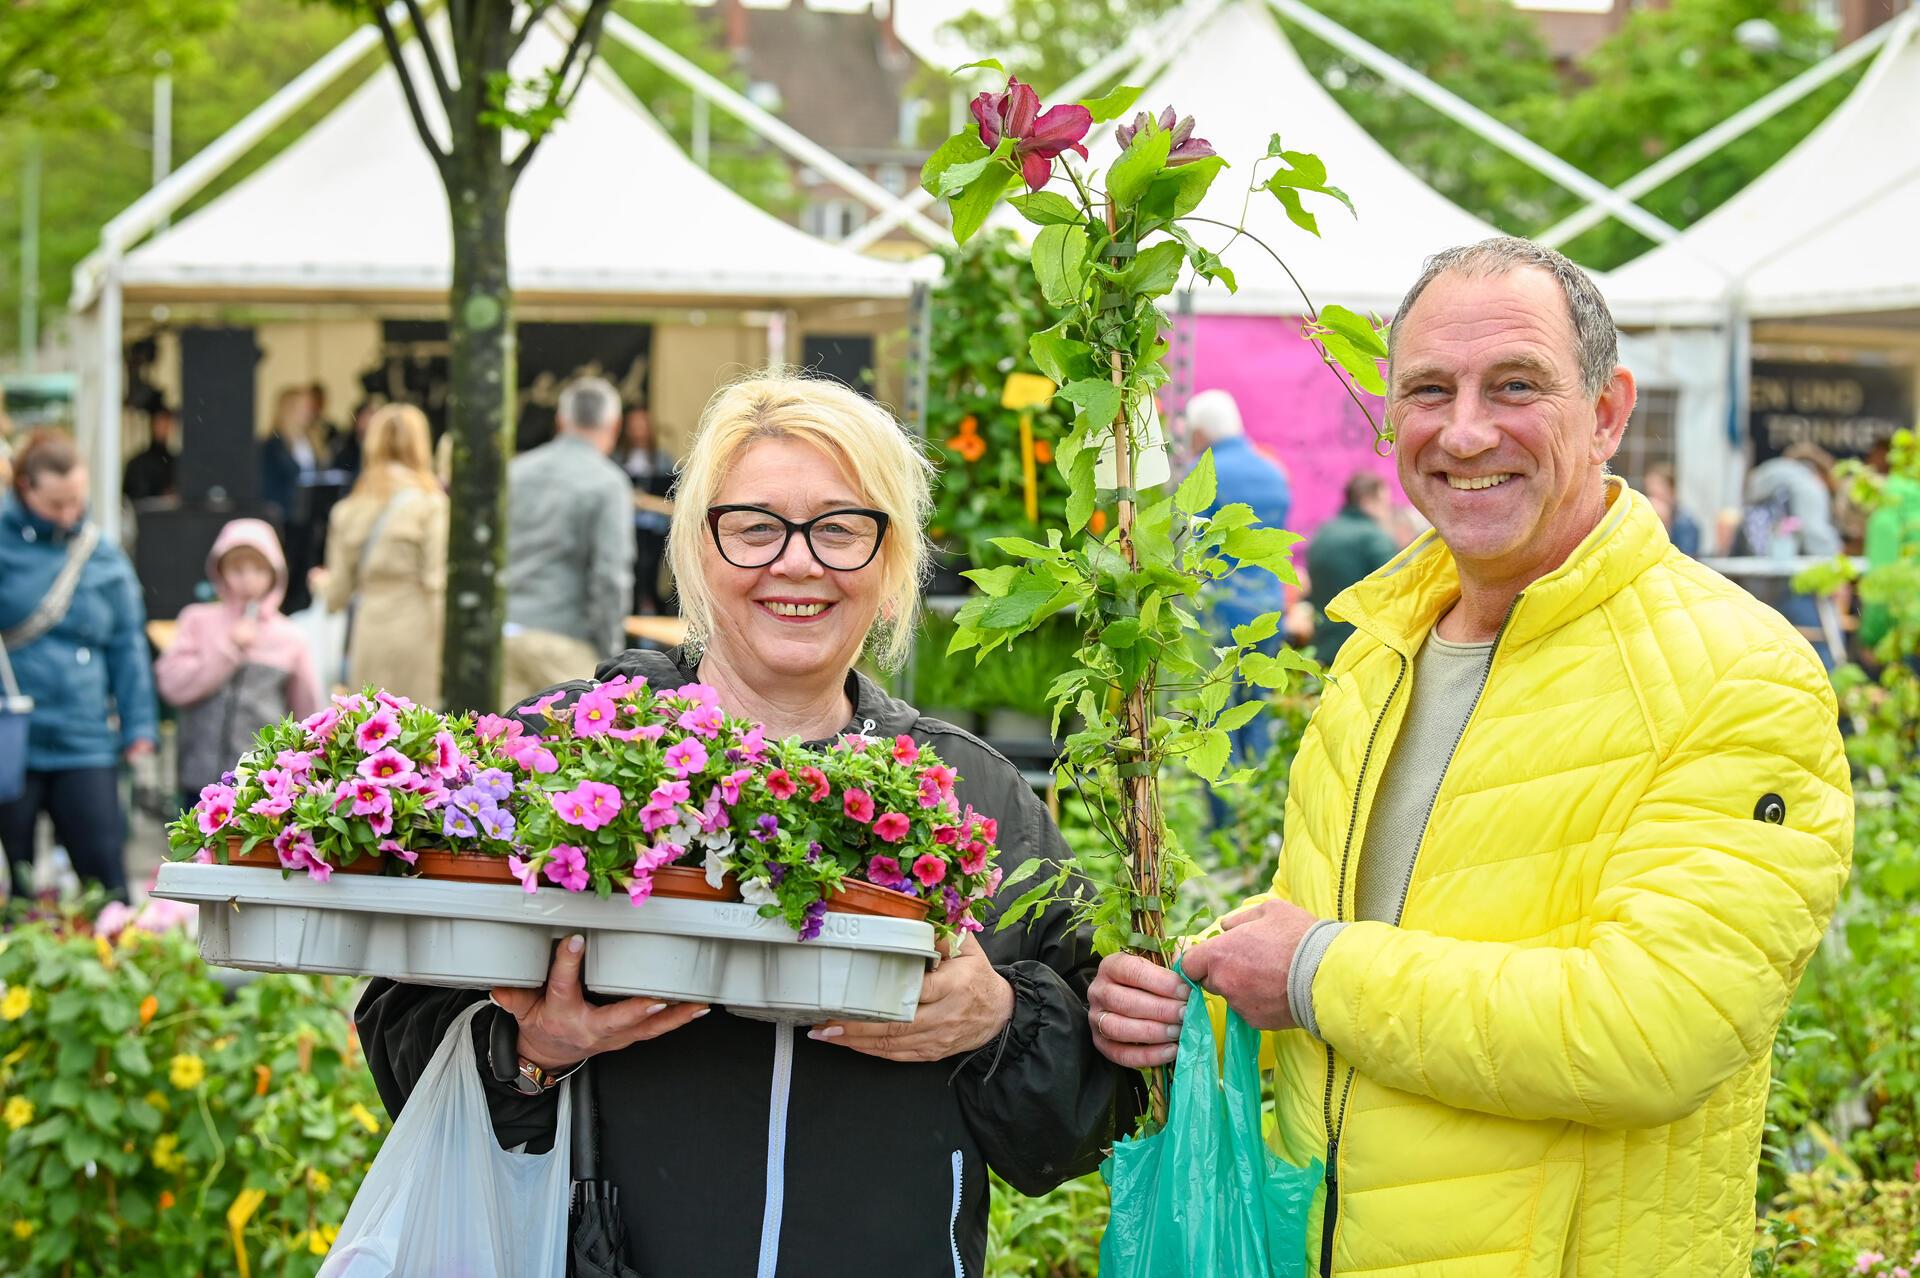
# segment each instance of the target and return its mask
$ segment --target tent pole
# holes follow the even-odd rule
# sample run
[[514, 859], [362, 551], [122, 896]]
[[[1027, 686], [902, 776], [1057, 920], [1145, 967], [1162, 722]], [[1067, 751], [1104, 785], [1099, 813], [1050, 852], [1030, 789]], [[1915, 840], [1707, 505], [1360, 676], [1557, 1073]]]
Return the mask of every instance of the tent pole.
[[92, 445], [91, 512], [107, 545], [120, 545], [121, 409], [124, 398], [122, 344], [122, 299], [119, 255], [114, 253], [103, 265], [97, 304], [100, 350], [98, 419]]
[[[1162, 52], [1162, 65], [1184, 44], [1186, 39], [1219, 7], [1223, 0], [1190, 0], [1155, 23], [1137, 31], [1130, 39], [1046, 96], [1049, 100], [1076, 100], [1117, 74], [1130, 73], [1140, 60], [1156, 51]], [[862, 251], [899, 225], [908, 214], [934, 204], [934, 197], [918, 187], [890, 209], [881, 212], [840, 243], [854, 252]], [[965, 123], [964, 97], [956, 90], [955, 101], [962, 104], [952, 128], [956, 131]], [[1176, 27], [1186, 24], [1186, 15], [1197, 8], [1203, 11], [1175, 38]]]
[[1277, 13], [1369, 67], [1379, 75], [1448, 116], [1568, 190], [1606, 208], [1609, 213], [1660, 244], [1678, 236], [1678, 229], [1644, 210], [1485, 112], [1308, 6], [1303, 0], [1266, 0]]
[[[1634, 201], [1711, 155], [1852, 68], [1888, 42], [1898, 28], [1911, 29], [1920, 18], [1920, 9], [1884, 24], [1781, 85], [1615, 188], [1615, 194]], [[1541, 243], [1555, 248], [1606, 219], [1609, 213], [1591, 203], [1534, 238]]]
[[[609, 11], [605, 16], [602, 31], [739, 119], [765, 139], [831, 179], [850, 194], [876, 210], [889, 210], [902, 201], [834, 154], [745, 98], [735, 90], [652, 38], [618, 13]], [[909, 229], [930, 245], [940, 245], [949, 239], [944, 229], [920, 215], [914, 213], [904, 219]]]

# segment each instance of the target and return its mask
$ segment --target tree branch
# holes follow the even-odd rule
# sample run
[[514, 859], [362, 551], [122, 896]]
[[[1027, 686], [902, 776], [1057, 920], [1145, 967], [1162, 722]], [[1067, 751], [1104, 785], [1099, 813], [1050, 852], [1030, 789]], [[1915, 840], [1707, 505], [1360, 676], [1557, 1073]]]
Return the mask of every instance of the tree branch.
[[450, 157], [436, 143], [417, 91], [405, 63], [399, 39], [383, 6], [375, 5], [375, 13], [379, 28], [391, 62], [402, 87], [409, 110], [422, 142], [443, 177], [447, 176]]
[[407, 11], [417, 39], [421, 45], [435, 89], [446, 112], [451, 116], [454, 100], [453, 91], [437, 50], [430, 38], [424, 17], [417, 0], [405, 0]]
[[[576, 31], [559, 67], [550, 81], [545, 108], [558, 107], [562, 117], [569, 108], [588, 75], [605, 16], [611, 5], [611, 0], [592, 0], [587, 12]], [[544, 131], [538, 135], [530, 136], [522, 150], [509, 165], [510, 180], [516, 182], [527, 166], [544, 135]], [[586, 60], [581, 63], [579, 76], [570, 91], [565, 88], [569, 75], [584, 51]]]
[[519, 48], [535, 24], [539, 22], [552, 6], [553, 0], [532, 0], [526, 17], [519, 27], [511, 32], [509, 56]]

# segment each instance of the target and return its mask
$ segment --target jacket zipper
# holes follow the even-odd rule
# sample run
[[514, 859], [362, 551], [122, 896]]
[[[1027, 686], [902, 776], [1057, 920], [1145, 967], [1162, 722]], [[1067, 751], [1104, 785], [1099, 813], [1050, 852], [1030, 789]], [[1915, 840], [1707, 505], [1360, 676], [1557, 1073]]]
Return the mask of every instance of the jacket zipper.
[[[1331, 1044], [1325, 1047], [1326, 1070], [1323, 1109], [1328, 1135], [1327, 1155], [1324, 1170], [1325, 1199], [1321, 1245], [1320, 1272], [1323, 1278], [1332, 1278], [1333, 1244], [1338, 1215], [1338, 1175], [1339, 1133], [1333, 1100], [1334, 1090], [1335, 1054]], [[1336, 897], [1336, 921], [1345, 921], [1346, 885], [1354, 835], [1357, 825], [1365, 779], [1379, 732], [1408, 671], [1408, 658], [1396, 651], [1400, 663], [1399, 671], [1370, 733], [1357, 778], [1348, 830], [1341, 856]], [[1338, 1111], [1342, 1123], [1352, 1085], [1353, 1071], [1349, 1067], [1343, 1086]]]
[[957, 1244], [957, 1226], [963, 1200], [964, 1172], [964, 1158], [962, 1150], [956, 1149], [951, 1154], [952, 1183], [953, 1189], [949, 1229], [949, 1239], [953, 1268], [953, 1278], [965, 1278], [964, 1264]]

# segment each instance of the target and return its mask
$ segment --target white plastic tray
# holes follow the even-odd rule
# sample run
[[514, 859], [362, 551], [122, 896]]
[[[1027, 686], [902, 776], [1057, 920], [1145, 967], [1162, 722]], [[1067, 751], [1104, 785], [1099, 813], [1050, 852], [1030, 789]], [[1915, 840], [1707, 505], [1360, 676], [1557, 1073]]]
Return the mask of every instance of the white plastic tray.
[[325, 884], [263, 868], [170, 863], [162, 867], [153, 895], [200, 904], [200, 950], [207, 962], [228, 967], [370, 976], [457, 987], [540, 986], [546, 977], [553, 939], [578, 932], [586, 937], [584, 979], [588, 989], [604, 994], [714, 1003], [756, 1018], [808, 1023], [831, 1018], [905, 1021], [913, 1018], [927, 964], [936, 954], [932, 925], [922, 921], [832, 913], [818, 938], [802, 942], [793, 930], [745, 905], [657, 897], [637, 907], [620, 896], [607, 900], [549, 889], [530, 894], [514, 886], [338, 874]]

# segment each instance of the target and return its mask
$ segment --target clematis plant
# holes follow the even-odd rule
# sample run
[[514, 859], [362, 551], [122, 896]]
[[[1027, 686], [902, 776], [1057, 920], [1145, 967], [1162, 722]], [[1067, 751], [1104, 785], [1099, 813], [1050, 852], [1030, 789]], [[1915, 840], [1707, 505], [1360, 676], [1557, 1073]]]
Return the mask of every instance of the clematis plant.
[[[1115, 154], [1103, 173], [1074, 163], [1059, 127], [1045, 139], [1053, 154], [1022, 150], [1017, 125], [1049, 118], [1027, 87], [1010, 78], [1006, 92], [975, 110], [976, 122], [939, 146], [923, 167], [922, 186], [949, 205], [956, 242], [970, 239], [1002, 200], [1035, 228], [1030, 261], [1042, 294], [1062, 315], [1052, 326], [1023, 336], [1031, 356], [1073, 414], [1073, 428], [1055, 447], [1055, 463], [1069, 484], [1065, 527], [1048, 528], [1044, 542], [1010, 536], [993, 541], [1013, 562], [967, 573], [980, 592], [959, 611], [950, 652], [988, 653], [1071, 609], [1085, 642], [1049, 690], [1055, 730], [1070, 711], [1084, 724], [1067, 739], [1058, 769], [1084, 801], [1105, 844], [1028, 888], [1002, 915], [1012, 922], [1046, 899], [1067, 897], [1093, 922], [1102, 952], [1128, 947], [1166, 962], [1170, 937], [1191, 929], [1194, 919], [1177, 917], [1177, 886], [1193, 866], [1164, 821], [1157, 779], [1168, 766], [1183, 766], [1209, 784], [1229, 784], [1230, 734], [1264, 710], [1259, 699], [1229, 705], [1236, 682], [1276, 689], [1313, 663], [1286, 650], [1263, 652], [1279, 628], [1278, 613], [1220, 635], [1205, 622], [1209, 595], [1237, 571], [1268, 571], [1292, 583], [1292, 532], [1261, 526], [1243, 503], [1215, 508], [1217, 491], [1210, 454], [1170, 494], [1138, 481], [1141, 458], [1157, 436], [1155, 394], [1167, 381], [1168, 322], [1160, 303], [1182, 282], [1238, 288], [1223, 253], [1240, 239], [1279, 257], [1244, 225], [1199, 216], [1198, 209], [1228, 164], [1175, 108], [1138, 112], [1112, 132]], [[1302, 295], [1306, 335], [1364, 412], [1358, 389], [1382, 393], [1383, 326], [1337, 306], [1316, 307]], [[1266, 192], [1297, 227], [1319, 234], [1307, 196], [1353, 206], [1315, 155], [1286, 149], [1275, 134], [1263, 156], [1251, 157], [1245, 207]], [[1079, 105], [1089, 123], [1115, 122], [1132, 110], [1141, 90], [1124, 86]], [[1150, 1075], [1156, 1117], [1164, 1118], [1164, 1078]], [[1091, 532], [1101, 506], [1118, 512], [1112, 527]], [[1095, 886], [1090, 896], [1072, 888], [1073, 870]], [[1071, 151], [1090, 158], [1076, 131]]]

